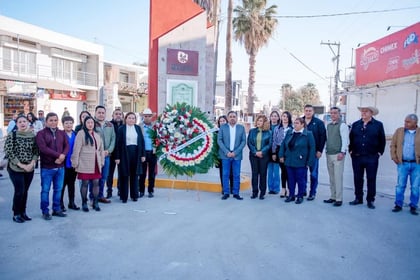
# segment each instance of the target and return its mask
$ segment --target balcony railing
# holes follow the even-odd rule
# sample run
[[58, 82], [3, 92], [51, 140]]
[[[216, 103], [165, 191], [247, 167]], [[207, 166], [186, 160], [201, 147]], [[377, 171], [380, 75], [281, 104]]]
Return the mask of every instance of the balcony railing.
[[14, 62], [0, 58], [0, 73], [10, 76], [18, 78], [22, 78], [35, 81], [40, 80], [51, 80], [77, 86], [89, 86], [98, 87], [97, 73], [93, 73], [78, 71], [58, 71], [54, 69], [50, 66], [28, 63], [20, 63]]

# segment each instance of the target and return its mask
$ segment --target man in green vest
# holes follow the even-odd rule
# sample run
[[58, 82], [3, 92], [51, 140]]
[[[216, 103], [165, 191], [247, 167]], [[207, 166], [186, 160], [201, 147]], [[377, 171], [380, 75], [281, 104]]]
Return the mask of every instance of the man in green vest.
[[328, 172], [329, 174], [331, 197], [323, 202], [326, 203], [330, 203], [334, 206], [341, 206], [343, 199], [343, 177], [345, 157], [348, 145], [348, 140], [349, 132], [348, 127], [341, 119], [341, 110], [337, 107], [333, 107], [330, 109], [331, 121], [327, 126], [326, 156]]

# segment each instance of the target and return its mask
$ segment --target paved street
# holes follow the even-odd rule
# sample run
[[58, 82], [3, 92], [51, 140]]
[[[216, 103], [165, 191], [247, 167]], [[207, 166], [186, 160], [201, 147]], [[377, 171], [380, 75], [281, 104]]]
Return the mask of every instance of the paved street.
[[[158, 189], [154, 198], [143, 198], [136, 202], [121, 203], [114, 196], [110, 205], [101, 204], [102, 211], [87, 213], [69, 210], [66, 218], [53, 217], [52, 221], [44, 221], [39, 210], [40, 179], [37, 173], [30, 189], [27, 212], [34, 220], [21, 224], [13, 223], [11, 210], [12, 186], [5, 171], [1, 171], [5, 176], [0, 179], [0, 279], [3, 279], [223, 279], [420, 279], [420, 242], [420, 217], [410, 215], [407, 207], [400, 213], [392, 213], [394, 187], [396, 179], [395, 165], [389, 160], [388, 149], [381, 161], [378, 182], [378, 193], [375, 210], [370, 210], [365, 205], [349, 206], [347, 202], [353, 199], [351, 162], [346, 158], [344, 205], [338, 208], [327, 205], [321, 201], [329, 196], [328, 178], [323, 157], [320, 166], [320, 185], [316, 200], [312, 202], [304, 201], [303, 205], [286, 204], [277, 196], [268, 195], [264, 201], [249, 199], [250, 190], [243, 192], [244, 200], [238, 201], [231, 198], [222, 202], [219, 194], [184, 190]], [[247, 153], [244, 152], [243, 174], [250, 175]], [[200, 175], [204, 180], [218, 180], [216, 170], [211, 170], [210, 176]], [[77, 194], [79, 205], [81, 197]]]

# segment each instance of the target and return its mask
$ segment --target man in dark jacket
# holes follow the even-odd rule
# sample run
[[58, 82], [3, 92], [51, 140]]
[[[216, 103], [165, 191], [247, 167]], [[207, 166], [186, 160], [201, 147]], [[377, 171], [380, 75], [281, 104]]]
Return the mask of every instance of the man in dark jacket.
[[365, 107], [357, 107], [361, 112], [361, 119], [353, 123], [350, 131], [349, 140], [349, 152], [351, 156], [354, 176], [355, 198], [349, 205], [354, 205], [363, 204], [363, 184], [364, 172], [366, 169], [367, 185], [367, 195], [366, 199], [368, 208], [372, 209], [376, 208], [373, 203], [375, 199], [376, 191], [376, 180], [379, 158], [384, 152], [386, 142], [384, 128], [382, 123], [372, 117], [378, 114], [379, 112], [377, 108], [370, 106]]
[[[112, 193], [114, 177], [115, 167], [116, 167], [115, 160], [115, 148], [114, 150], [110, 156], [109, 175], [108, 173], [107, 184], [107, 194], [106, 198], [108, 199], [112, 197]], [[109, 122], [113, 124], [115, 135], [117, 135], [118, 131], [118, 130], [124, 123], [123, 121], [124, 115], [121, 109], [118, 108], [114, 110], [112, 120]], [[119, 185], [117, 181], [118, 190], [119, 192]]]
[[319, 163], [319, 159], [322, 155], [324, 148], [326, 140], [326, 129], [324, 123], [319, 119], [314, 116], [314, 109], [312, 105], [307, 104], [304, 108], [304, 118], [306, 125], [307, 130], [311, 131], [315, 140], [315, 159], [313, 164], [310, 168], [310, 191], [307, 200], [311, 201], [315, 199], [318, 183]]
[[44, 220], [51, 220], [51, 216], [49, 212], [49, 193], [52, 183], [53, 185], [53, 216], [63, 217], [67, 216], [62, 211], [60, 202], [62, 189], [64, 180], [64, 170], [65, 158], [69, 150], [69, 145], [65, 132], [57, 128], [58, 122], [58, 117], [56, 113], [49, 112], [46, 117], [46, 127], [37, 133], [36, 138], [37, 146], [38, 144], [41, 160], [41, 208]]

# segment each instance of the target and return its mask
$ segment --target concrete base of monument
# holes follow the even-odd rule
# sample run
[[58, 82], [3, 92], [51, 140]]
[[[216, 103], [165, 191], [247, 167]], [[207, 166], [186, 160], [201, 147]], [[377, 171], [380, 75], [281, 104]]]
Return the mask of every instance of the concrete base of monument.
[[[156, 178], [155, 183], [155, 188], [171, 188], [178, 189], [195, 190], [211, 192], [216, 192], [221, 193], [221, 184], [219, 180], [218, 182], [198, 180], [193, 177], [191, 178]], [[247, 176], [241, 176], [240, 185], [240, 191], [248, 190], [251, 187], [250, 180]]]
[[[220, 177], [218, 168], [212, 168], [205, 174], [196, 174], [191, 177], [185, 176], [180, 176], [176, 177], [167, 175], [159, 165], [158, 167], [158, 172], [156, 176], [155, 183], [155, 188], [172, 188], [177, 189], [196, 190], [203, 191], [221, 193], [221, 188]], [[242, 174], [240, 180], [240, 192], [251, 189], [251, 179], [247, 176]], [[117, 172], [115, 172], [114, 177], [114, 186], [118, 185], [117, 184]], [[148, 182], [146, 177], [146, 192]]]

